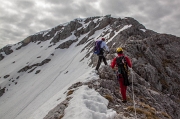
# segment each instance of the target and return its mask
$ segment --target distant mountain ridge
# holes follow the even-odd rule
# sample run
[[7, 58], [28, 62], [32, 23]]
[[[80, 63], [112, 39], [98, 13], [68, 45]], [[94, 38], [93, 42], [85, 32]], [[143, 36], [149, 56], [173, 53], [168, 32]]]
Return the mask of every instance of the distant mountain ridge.
[[[127, 108], [128, 106], [122, 104], [118, 101], [121, 97], [117, 89], [118, 85], [116, 81], [116, 77], [111, 70], [111, 68], [102, 66], [99, 72], [100, 79], [98, 80], [87, 83], [81, 83], [74, 82], [75, 84], [72, 83], [72, 79], [78, 77], [96, 66], [97, 62], [97, 56], [93, 54], [94, 40], [104, 37], [110, 49], [110, 54], [106, 54], [106, 58], [108, 59], [109, 63], [116, 54], [115, 49], [120, 46], [124, 48], [124, 53], [132, 59], [134, 76], [134, 90], [130, 88], [128, 90], [129, 99], [132, 100], [132, 90], [135, 94], [135, 98], [137, 102], [138, 109], [148, 110], [145, 106], [149, 106], [151, 118], [156, 119], [162, 118], [165, 119], [180, 119], [180, 87], [180, 42], [180, 38], [169, 34], [161, 34], [148, 29], [133, 18], [128, 17], [124, 18], [114, 18], [110, 16], [105, 16], [103, 17], [92, 17], [81, 19], [76, 19], [67, 23], [59, 25], [51, 29], [37, 33], [28, 37], [22, 41], [16, 44], [3, 47], [0, 51], [0, 66], [1, 70], [0, 81], [0, 99], [4, 100], [8, 99], [6, 103], [11, 99], [4, 97], [7, 92], [7, 97], [10, 95], [12, 90], [18, 93], [17, 85], [23, 85], [27, 81], [26, 87], [28, 87], [29, 92], [35, 91], [29, 87], [36, 85], [39, 91], [30, 98], [28, 102], [17, 109], [18, 112], [13, 112], [12, 117], [17, 119], [25, 116], [20, 112], [26, 109], [25, 105], [28, 107], [38, 96], [42, 93], [46, 94], [46, 87], [54, 91], [54, 94], [66, 86], [72, 85], [71, 89], [76, 88], [82, 85], [87, 85], [95, 90], [105, 97], [109, 95], [114, 101], [109, 100], [109, 104], [108, 107], [113, 109], [120, 115], [115, 118], [117, 119], [121, 119], [122, 114], [119, 114], [124, 111], [121, 107], [117, 108], [116, 105], [121, 104], [122, 107]], [[51, 87], [54, 81], [58, 84], [57, 78], [59, 74], [62, 79], [69, 79], [67, 82], [57, 89]], [[55, 112], [58, 107], [55, 107], [45, 118], [55, 118]], [[129, 107], [126, 114], [128, 118], [132, 118], [133, 109]], [[7, 115], [10, 108], [8, 108], [0, 114], [5, 119], [9, 118]], [[141, 110], [138, 114], [138, 118], [148, 118], [148, 114], [144, 114]], [[72, 72], [77, 69], [84, 70], [82, 73], [77, 72]], [[75, 76], [76, 73], [80, 75], [71, 78], [70, 75]], [[42, 79], [37, 84], [35, 83], [38, 79]], [[40, 84], [47, 85], [39, 88]], [[0, 106], [7, 106], [0, 102]], [[104, 93], [107, 88], [108, 94]], [[58, 116], [62, 115], [63, 111], [62, 113], [58, 113]], [[28, 97], [28, 93], [23, 95]], [[43, 100], [39, 96], [38, 100]], [[134, 104], [130, 100], [129, 104]], [[14, 106], [12, 110], [17, 110]], [[17, 97], [14, 93], [13, 98]], [[32, 82], [28, 81], [33, 78]], [[62, 102], [58, 105], [62, 106]], [[53, 81], [50, 82], [51, 77]], [[25, 90], [27, 88], [21, 87]], [[17, 102], [13, 100], [15, 104]], [[68, 103], [65, 101], [67, 106]], [[132, 74], [130, 76], [132, 79]]]

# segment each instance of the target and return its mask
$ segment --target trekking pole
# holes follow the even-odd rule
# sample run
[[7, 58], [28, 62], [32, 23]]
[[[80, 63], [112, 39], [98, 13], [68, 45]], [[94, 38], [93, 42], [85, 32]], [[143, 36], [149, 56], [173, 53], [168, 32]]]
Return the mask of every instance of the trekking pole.
[[133, 98], [133, 104], [135, 112], [135, 119], [137, 119], [136, 110], [136, 106], [135, 108], [136, 103], [134, 98], [134, 96], [135, 98], [134, 93], [133, 81], [134, 79], [134, 73], [132, 71], [132, 67], [131, 70], [130, 69], [132, 76], [132, 86]]

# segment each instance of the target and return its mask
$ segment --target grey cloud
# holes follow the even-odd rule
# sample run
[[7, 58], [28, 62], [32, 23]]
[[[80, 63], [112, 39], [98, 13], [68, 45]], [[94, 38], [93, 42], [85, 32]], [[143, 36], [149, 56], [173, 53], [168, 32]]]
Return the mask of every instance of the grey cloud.
[[[159, 4], [154, 4], [150, 6], [145, 9], [144, 11], [148, 16], [150, 19], [160, 19], [166, 16], [167, 15], [172, 13], [172, 10], [168, 9], [167, 9], [163, 6]], [[156, 5], [156, 7], [151, 7], [155, 5]]]
[[[14, 25], [8, 24], [4, 25], [1, 26], [3, 27], [2, 30], [1, 35], [6, 36], [6, 37], [9, 36], [14, 37], [12, 36], [16, 37], [22, 34], [24, 32], [20, 31], [22, 30], [20, 29]], [[18, 33], [17, 31], [18, 29]], [[6, 35], [3, 35], [4, 34]]]
[[[111, 14], [115, 17], [133, 17], [141, 23], [147, 28], [159, 32], [169, 33], [180, 36], [179, 34], [180, 32], [180, 12], [179, 14], [180, 6], [180, 0], [166, 1], [159, 1], [153, 0], [149, 1], [139, 0], [125, 0], [127, 1], [119, 0], [93, 0], [89, 1], [81, 0], [41, 0], [36, 2], [41, 2], [46, 6], [50, 5], [47, 8], [43, 6], [37, 6], [37, 5], [35, 0], [17, 0], [13, 1], [11, 0], [12, 6], [3, 6], [3, 2], [1, 2], [0, 9], [1, 12], [0, 17], [0, 24], [1, 22], [0, 31], [0, 43], [8, 43], [9, 40], [17, 41], [21, 41], [29, 35], [36, 33], [40, 31], [46, 30], [63, 23], [68, 22], [76, 18], [83, 17], [99, 16], [102, 15]], [[99, 6], [94, 5], [95, 2], [99, 2]], [[7, 0], [5, 1], [11, 1]]]
[[173, 0], [171, 1], [164, 1], [162, 2], [161, 0], [160, 4], [161, 4], [167, 9], [173, 10], [178, 11], [176, 10], [180, 9], [179, 4], [180, 6], [180, 1], [178, 0]]
[[[70, 12], [72, 12], [74, 15], [77, 14], [80, 16], [86, 17], [89, 16], [89, 17], [92, 16], [100, 15], [101, 11], [100, 13], [100, 8], [96, 8], [96, 6], [94, 6], [91, 4], [87, 4], [84, 2], [83, 2], [80, 4], [71, 5], [72, 9]], [[77, 19], [77, 16], [73, 16], [76, 17]]]
[[73, 0], [45, 0], [46, 3], [49, 3], [57, 5], [58, 4], [68, 4], [73, 3]]
[[55, 23], [56, 25], [58, 20], [53, 20], [55, 19], [52, 20], [51, 18], [47, 18], [45, 19], [37, 21], [39, 22], [37, 23], [47, 27], [52, 28], [50, 27], [55, 26]]
[[127, 3], [121, 0], [113, 0], [109, 2], [108, 0], [103, 0], [105, 1], [101, 1], [100, 6], [101, 8], [99, 9], [102, 9], [103, 14], [107, 14], [105, 13], [110, 14], [119, 14], [125, 12], [129, 12], [130, 11], [130, 7], [129, 9], [128, 4], [125, 4]]
[[14, 24], [18, 22], [19, 20], [20, 22], [21, 16], [13, 15], [7, 15], [5, 16], [0, 16], [0, 20], [2, 24], [4, 22]]
[[36, 19], [36, 14], [32, 13], [28, 13], [21, 15], [23, 16], [22, 19], [18, 22], [17, 26], [20, 27], [26, 27], [26, 26], [31, 24], [34, 20], [35, 22], [37, 18]]
[[84, 17], [100, 15], [101, 13], [98, 8], [95, 7], [90, 4], [87, 4], [84, 2], [80, 3], [75, 3], [64, 5], [54, 5], [53, 10], [52, 8], [49, 12], [53, 14], [53, 18], [54, 16], [55, 18], [60, 20], [61, 22], [61, 18], [62, 19], [66, 20], [66, 22], [71, 20], [75, 18], [82, 17]]
[[[180, 14], [175, 14], [171, 17], [176, 18], [173, 20], [177, 21], [175, 20], [180, 21], [179, 18], [180, 20]], [[177, 11], [177, 13], [178, 13], [178, 12]], [[180, 27], [180, 24], [179, 25]]]
[[35, 6], [35, 2], [33, 1], [17, 1], [13, 4], [15, 4], [17, 8], [21, 8], [23, 10], [27, 9], [31, 9]]
[[1, 48], [8, 44], [13, 44], [23, 40], [24, 35], [23, 37], [20, 31], [18, 33], [17, 30], [12, 30], [10, 25], [5, 27], [10, 29], [1, 29], [0, 35], [1, 37], [0, 42], [1, 40], [0, 44], [0, 48]]
[[[161, 1], [163, 2], [155, 1], [146, 1], [146, 2], [139, 0], [139, 2], [133, 3], [128, 0], [127, 3], [123, 3], [123, 5], [127, 7], [123, 12], [118, 14], [119, 15], [124, 15], [125, 11], [130, 11], [130, 13], [134, 12], [136, 13], [130, 16], [136, 19], [146, 27], [146, 28], [151, 29], [157, 32], [164, 33], [168, 33], [173, 34], [179, 36], [180, 30], [179, 25], [180, 23], [178, 19], [180, 18], [180, 15], [178, 11], [180, 10], [180, 6], [179, 8], [180, 2], [176, 1]], [[136, 10], [137, 11], [132, 11], [135, 6]], [[115, 8], [114, 10], [111, 11], [115, 11]], [[104, 4], [106, 4], [105, 2]], [[116, 10], [118, 10], [117, 8]]]
[[71, 0], [43, 0], [47, 3], [48, 3], [56, 5], [61, 5], [59, 4], [64, 5], [72, 5], [76, 3], [78, 4], [82, 4], [82, 3], [86, 6], [88, 4], [95, 2], [97, 2], [97, 0], [84, 1], [84, 0], [79, 1]]

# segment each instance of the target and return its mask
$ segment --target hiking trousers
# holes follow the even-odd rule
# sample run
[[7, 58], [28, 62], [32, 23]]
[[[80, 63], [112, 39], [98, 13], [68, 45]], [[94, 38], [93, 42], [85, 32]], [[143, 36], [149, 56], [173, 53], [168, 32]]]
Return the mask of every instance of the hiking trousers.
[[106, 58], [102, 55], [100, 55], [98, 61], [96, 68], [96, 70], [98, 70], [101, 64], [101, 63], [103, 59], [104, 64], [107, 65], [107, 63]]
[[124, 85], [124, 80], [121, 76], [119, 79], [120, 89], [120, 90], [122, 97], [122, 98], [125, 102], [126, 98], [126, 94], [127, 86]]

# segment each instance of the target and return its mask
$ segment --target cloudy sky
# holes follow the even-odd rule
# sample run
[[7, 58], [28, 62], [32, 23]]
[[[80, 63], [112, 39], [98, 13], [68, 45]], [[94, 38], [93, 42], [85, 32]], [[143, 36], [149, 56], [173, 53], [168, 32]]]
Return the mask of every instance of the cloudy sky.
[[122, 17], [120, 18], [129, 17], [133, 17], [141, 23], [147, 28], [155, 31], [161, 33], [166, 33], [175, 35], [180, 37], [180, 0], [2, 0], [0, 6], [0, 48], [8, 44], [13, 44], [23, 40], [28, 36], [37, 33], [37, 32], [49, 29], [63, 23], [68, 22], [76, 18], [84, 18], [94, 16], [105, 15], [110, 14], [114, 17]]

